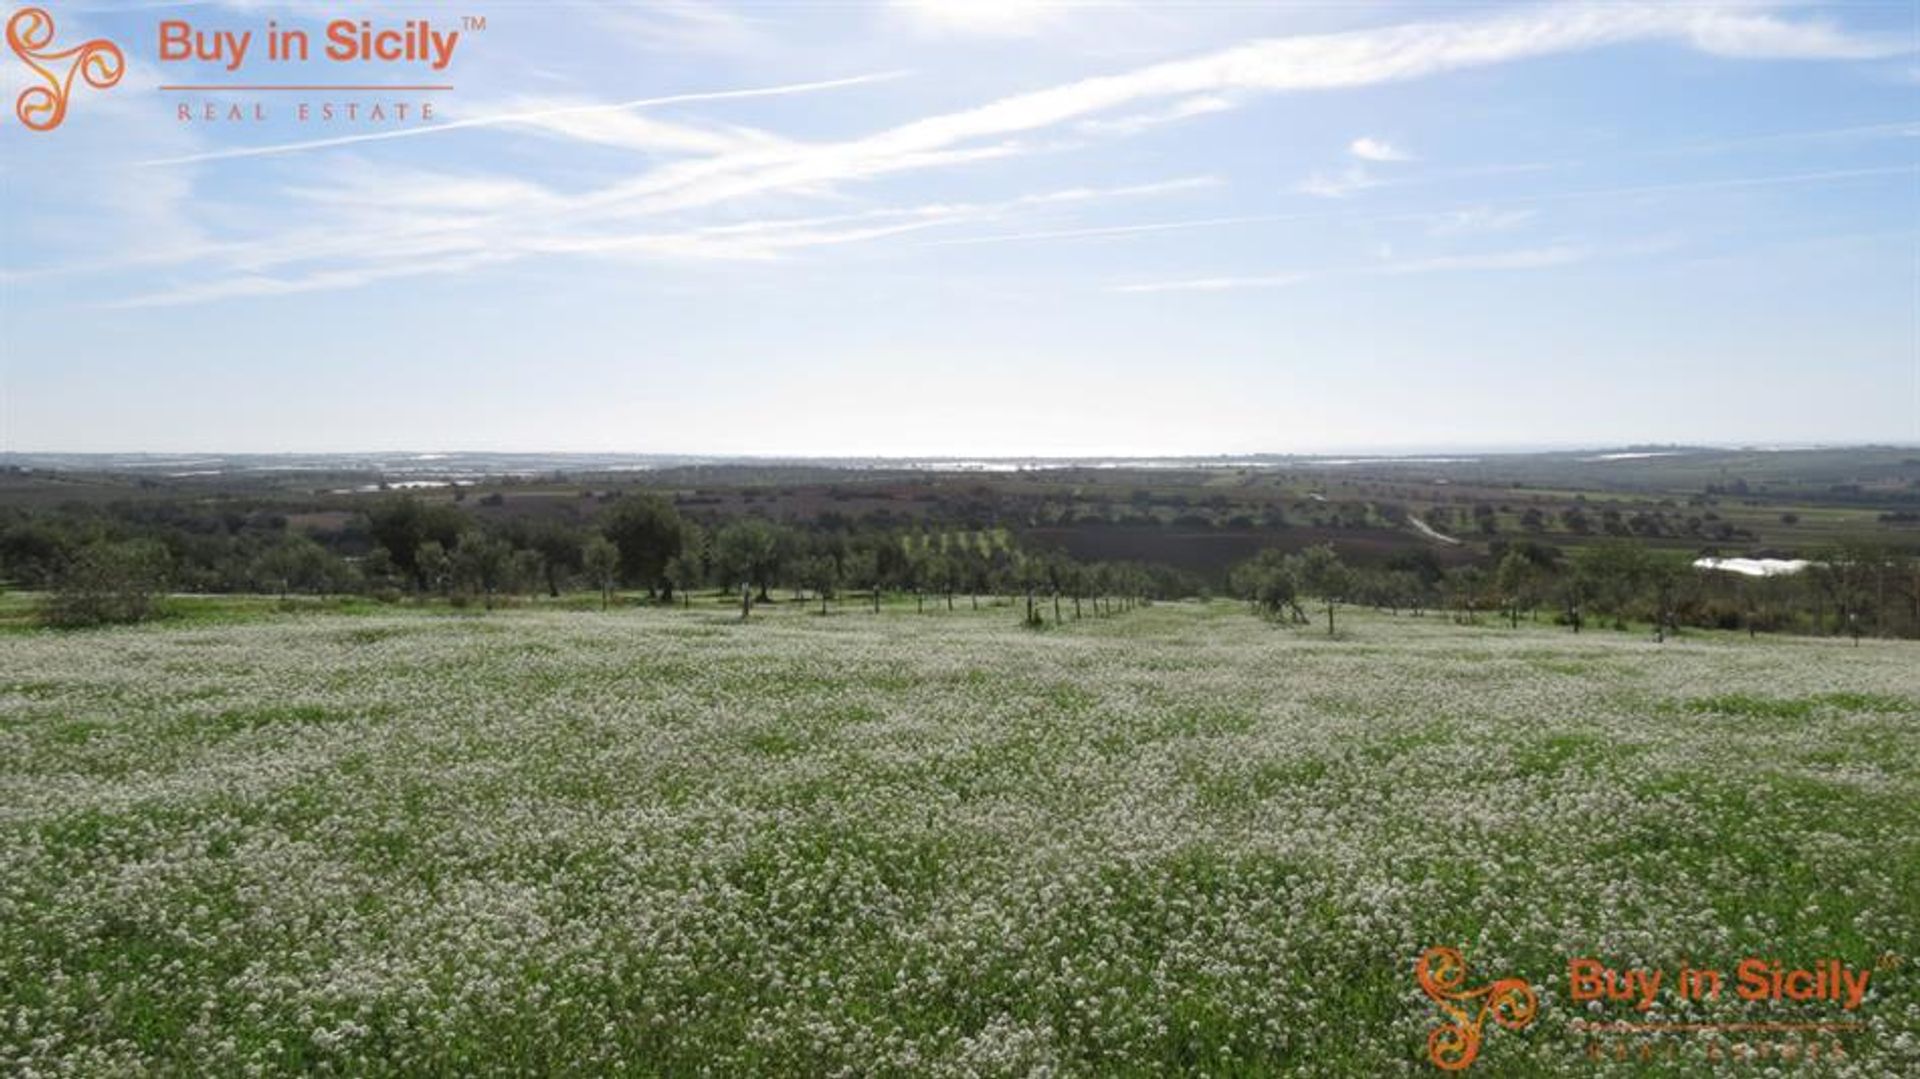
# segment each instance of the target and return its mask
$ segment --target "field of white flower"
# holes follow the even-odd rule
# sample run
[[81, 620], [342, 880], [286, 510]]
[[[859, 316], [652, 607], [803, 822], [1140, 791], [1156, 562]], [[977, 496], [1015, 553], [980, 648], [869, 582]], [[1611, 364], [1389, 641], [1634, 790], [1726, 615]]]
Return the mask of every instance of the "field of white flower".
[[[1508, 974], [1533, 982], [1541, 1013], [1524, 1031], [1488, 1028], [1473, 1074], [1697, 1074], [1711, 1033], [1616, 1037], [1595, 1062], [1573, 1021], [1855, 1021], [1838, 1058], [1746, 1064], [1750, 1074], [1920, 1074], [1920, 706], [1920, 648], [1908, 643], [1687, 638], [1676, 642], [1355, 613], [1340, 636], [1264, 624], [1234, 605], [1168, 604], [1034, 633], [1005, 610], [774, 615], [745, 625], [702, 611], [505, 612], [481, 618], [398, 613], [0, 637], [0, 1074], [547, 1074], [886, 1075], [1435, 1074], [1425, 1052], [1439, 1013], [1415, 985], [1413, 963], [1430, 944], [1463, 948], [1472, 986]], [[1617, 966], [1731, 965], [1746, 955], [1876, 966], [1863, 1006], [1662, 999], [1649, 1013], [1568, 1001], [1567, 959], [1590, 955]], [[1653, 1062], [1613, 1060], [1616, 1040], [1657, 1047]]]

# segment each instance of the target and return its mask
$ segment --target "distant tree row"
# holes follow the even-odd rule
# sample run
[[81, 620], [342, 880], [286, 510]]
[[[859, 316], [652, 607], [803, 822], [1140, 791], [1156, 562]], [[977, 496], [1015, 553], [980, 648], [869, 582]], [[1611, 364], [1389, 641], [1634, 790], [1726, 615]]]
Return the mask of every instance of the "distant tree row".
[[0, 566], [18, 582], [50, 592], [42, 613], [50, 624], [77, 625], [140, 620], [160, 610], [155, 598], [167, 590], [262, 592], [282, 596], [360, 593], [391, 601], [414, 595], [491, 608], [507, 597], [590, 588], [608, 606], [619, 592], [636, 592], [665, 604], [704, 588], [741, 594], [743, 615], [781, 590], [826, 605], [857, 592], [877, 610], [885, 594], [909, 594], [923, 612], [931, 601], [952, 610], [961, 596], [977, 609], [982, 597], [1024, 598], [1024, 618], [1038, 625], [1050, 603], [1053, 621], [1087, 612], [1110, 613], [1152, 598], [1189, 591], [1191, 585], [1170, 571], [1122, 563], [1081, 563], [1055, 551], [1024, 551], [1009, 543], [954, 542], [948, 534], [916, 535], [894, 529], [825, 530], [794, 527], [748, 516], [705, 528], [653, 495], [625, 494], [611, 500], [585, 525], [558, 518], [520, 517], [485, 525], [455, 506], [400, 495], [370, 507], [364, 520], [365, 553], [345, 554], [298, 533], [227, 535], [216, 567], [195, 560], [206, 551], [146, 538], [117, 539], [108, 529], [56, 528], [39, 521], [16, 522], [0, 532]]
[[[1162, 567], [1080, 561], [1000, 532], [956, 532], [896, 521], [878, 526], [827, 514], [808, 522], [779, 522], [756, 516], [696, 520], [655, 495], [628, 493], [595, 499], [587, 516], [569, 505], [554, 513], [485, 517], [445, 501], [390, 495], [311, 534], [282, 514], [235, 505], [162, 502], [0, 511], [0, 581], [49, 595], [43, 613], [51, 624], [136, 621], [158, 612], [166, 592], [246, 592], [281, 596], [361, 594], [392, 602], [415, 596], [492, 607], [508, 597], [590, 590], [607, 606], [623, 593], [671, 603], [702, 589], [744, 598], [743, 613], [786, 592], [822, 606], [856, 596], [877, 608], [887, 594], [910, 596], [919, 610], [998, 597], [1034, 623], [1120, 609], [1143, 600], [1200, 594], [1205, 584]], [[1262, 553], [1229, 575], [1231, 592], [1271, 617], [1305, 621], [1310, 606], [1337, 630], [1339, 608], [1355, 604], [1420, 615], [1439, 610], [1459, 619], [1552, 620], [1577, 631], [1595, 625], [1651, 624], [1663, 634], [1688, 626], [1769, 632], [1920, 637], [1920, 553], [1890, 545], [1840, 544], [1806, 552], [1811, 568], [1791, 576], [1756, 578], [1693, 569], [1691, 554], [1651, 549], [1631, 537], [1610, 538], [1567, 552], [1537, 539], [1493, 536], [1487, 557], [1444, 567], [1430, 548], [1409, 548], [1372, 562], [1351, 563], [1331, 545]], [[1380, 513], [1393, 518], [1400, 509], [1382, 502]]]
[[1396, 560], [1379, 567], [1349, 567], [1328, 544], [1288, 553], [1273, 548], [1234, 568], [1228, 579], [1232, 593], [1267, 617], [1306, 623], [1308, 600], [1325, 609], [1329, 634], [1335, 631], [1335, 613], [1342, 604], [1364, 604], [1395, 613], [1445, 611], [1462, 622], [1495, 616], [1513, 625], [1545, 615], [1576, 633], [1594, 624], [1620, 629], [1634, 623], [1649, 625], [1661, 639], [1686, 627], [1831, 635], [1920, 637], [1920, 555], [1899, 548], [1870, 544], [1842, 544], [1816, 551], [1802, 572], [1760, 578], [1693, 566], [1692, 555], [1652, 549], [1631, 539], [1580, 547], [1570, 557], [1554, 547], [1529, 541], [1496, 544], [1493, 559], [1444, 569], [1432, 561]]

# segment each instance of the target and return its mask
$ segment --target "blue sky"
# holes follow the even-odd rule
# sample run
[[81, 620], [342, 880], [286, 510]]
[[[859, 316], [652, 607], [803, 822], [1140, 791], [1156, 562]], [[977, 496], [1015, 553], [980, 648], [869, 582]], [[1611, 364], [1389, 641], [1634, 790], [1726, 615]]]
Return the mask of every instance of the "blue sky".
[[[125, 47], [127, 77], [109, 92], [78, 89], [63, 127], [29, 133], [10, 115], [22, 70], [4, 56], [7, 114], [0, 124], [0, 450], [214, 451], [453, 449], [830, 454], [1144, 454], [1675, 442], [1920, 441], [1920, 9], [1913, 4], [758, 3], [48, 4], [63, 42], [104, 34]], [[446, 69], [158, 63], [155, 22], [180, 17], [203, 29], [318, 28], [341, 12], [387, 24], [485, 14]], [[411, 94], [178, 94], [163, 83], [342, 80], [448, 82], [434, 125], [296, 122], [296, 102], [423, 100]], [[175, 104], [266, 100], [267, 122], [178, 123]]]

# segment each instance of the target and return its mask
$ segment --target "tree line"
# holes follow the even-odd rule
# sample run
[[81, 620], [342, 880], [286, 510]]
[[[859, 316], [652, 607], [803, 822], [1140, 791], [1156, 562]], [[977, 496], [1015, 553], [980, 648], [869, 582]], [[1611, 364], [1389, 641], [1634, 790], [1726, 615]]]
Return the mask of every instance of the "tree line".
[[357, 593], [393, 603], [411, 597], [491, 608], [508, 598], [589, 589], [608, 607], [619, 593], [636, 593], [658, 603], [686, 602], [697, 589], [722, 589], [739, 595], [743, 617], [781, 592], [822, 607], [857, 593], [877, 611], [885, 595], [907, 594], [923, 612], [931, 604], [979, 606], [982, 597], [1023, 602], [1023, 620], [1035, 624], [1127, 609], [1143, 601], [1191, 591], [1191, 582], [1171, 570], [1128, 563], [1082, 563], [1062, 553], [946, 532], [924, 534], [901, 528], [805, 527], [754, 517], [704, 523], [683, 516], [669, 501], [651, 494], [625, 493], [610, 500], [588, 522], [525, 516], [485, 524], [455, 505], [403, 496], [382, 500], [326, 542], [239, 514], [210, 526], [205, 519], [17, 518], [0, 527], [0, 576], [47, 593], [40, 612], [50, 625], [84, 625], [142, 620], [161, 611], [157, 597], [167, 590], [328, 596]]
[[1662, 639], [1687, 627], [1819, 635], [1920, 637], [1920, 554], [1898, 546], [1860, 542], [1836, 544], [1813, 551], [1800, 572], [1758, 578], [1695, 565], [1691, 554], [1655, 549], [1634, 540], [1618, 539], [1565, 550], [1535, 541], [1495, 542], [1490, 560], [1443, 568], [1431, 557], [1397, 555], [1378, 566], [1352, 567], [1325, 543], [1296, 552], [1267, 549], [1229, 573], [1229, 590], [1265, 617], [1301, 623], [1308, 622], [1307, 602], [1325, 611], [1329, 633], [1335, 632], [1337, 610], [1343, 605], [1364, 605], [1398, 614], [1446, 613], [1463, 623], [1498, 617], [1512, 626], [1544, 617], [1577, 633], [1595, 626], [1617, 629], [1643, 623]]
[[[608, 606], [622, 593], [670, 604], [700, 590], [726, 590], [746, 614], [782, 594], [827, 606], [856, 596], [877, 608], [887, 594], [910, 596], [919, 610], [993, 598], [1018, 605], [1023, 619], [1037, 623], [1114, 610], [1153, 599], [1205, 594], [1207, 582], [1160, 566], [1082, 561], [996, 533], [959, 532], [835, 517], [784, 523], [761, 517], [695, 519], [657, 495], [630, 492], [604, 499], [590, 517], [520, 515], [487, 521], [452, 503], [401, 495], [380, 499], [339, 526], [310, 535], [270, 510], [161, 502], [35, 512], [0, 510], [0, 580], [44, 594], [42, 618], [63, 626], [141, 620], [160, 611], [164, 592], [357, 595], [393, 602], [415, 597], [490, 608], [510, 597], [589, 590]], [[1495, 537], [1485, 558], [1445, 567], [1430, 548], [1410, 548], [1370, 562], [1352, 563], [1330, 545], [1263, 552], [1229, 572], [1228, 589], [1266, 616], [1304, 622], [1310, 604], [1336, 629], [1340, 607], [1355, 604], [1420, 615], [1438, 611], [1466, 621], [1547, 619], [1571, 630], [1646, 624], [1663, 636], [1690, 626], [1761, 632], [1920, 637], [1920, 554], [1891, 544], [1843, 543], [1807, 552], [1809, 568], [1789, 576], [1754, 578], [1693, 568], [1692, 556], [1617, 536], [1568, 550], [1531, 538]]]

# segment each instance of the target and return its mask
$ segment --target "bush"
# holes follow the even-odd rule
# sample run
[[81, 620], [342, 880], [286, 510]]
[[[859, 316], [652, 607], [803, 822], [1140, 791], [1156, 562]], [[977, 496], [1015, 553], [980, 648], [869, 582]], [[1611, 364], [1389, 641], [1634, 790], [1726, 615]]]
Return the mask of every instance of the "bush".
[[95, 543], [81, 550], [62, 572], [51, 595], [44, 601], [39, 614], [44, 625], [67, 628], [142, 622], [159, 614], [158, 595], [165, 586], [168, 558], [164, 548], [149, 542], [121, 543]]
[[1721, 630], [1739, 630], [1747, 624], [1746, 611], [1737, 604], [1722, 600], [1709, 600], [1699, 605], [1696, 611], [1689, 612], [1684, 622]]

